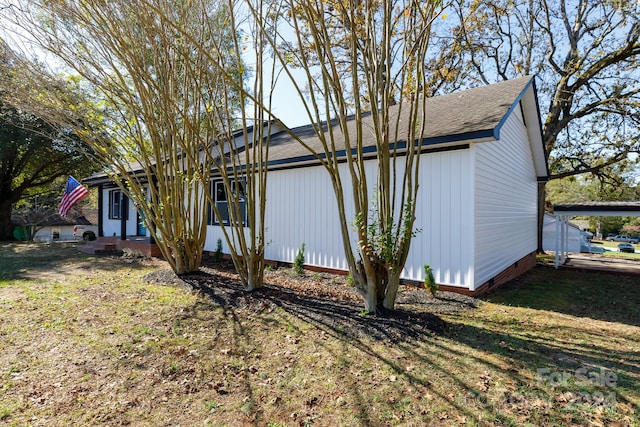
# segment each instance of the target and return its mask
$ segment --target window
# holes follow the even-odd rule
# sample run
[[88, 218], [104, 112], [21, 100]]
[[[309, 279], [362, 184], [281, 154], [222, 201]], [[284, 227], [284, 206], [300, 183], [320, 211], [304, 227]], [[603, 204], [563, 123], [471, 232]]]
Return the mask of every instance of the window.
[[120, 219], [121, 215], [121, 190], [113, 190], [109, 192], [109, 202], [108, 207], [109, 205], [108, 219]]
[[[233, 208], [233, 205], [229, 203], [225, 189], [224, 184], [222, 180], [214, 180], [211, 185], [212, 199], [222, 219], [224, 225], [229, 225], [229, 210]], [[231, 183], [234, 193], [239, 192], [239, 205], [241, 220], [243, 225], [247, 224], [246, 204], [245, 189], [244, 182], [240, 181], [232, 181]], [[220, 225], [213, 210], [214, 209], [209, 209], [209, 225]]]
[[[121, 219], [121, 212], [122, 200], [123, 196], [121, 190], [113, 190], [108, 193], [109, 194], [108, 213], [108, 219]], [[128, 212], [126, 212], [126, 219], [128, 219]]]

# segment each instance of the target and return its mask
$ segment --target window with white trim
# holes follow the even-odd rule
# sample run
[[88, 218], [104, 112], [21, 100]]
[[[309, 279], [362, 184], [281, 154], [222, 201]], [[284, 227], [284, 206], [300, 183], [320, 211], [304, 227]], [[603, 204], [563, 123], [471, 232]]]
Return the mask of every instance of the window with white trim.
[[[112, 190], [108, 192], [109, 197], [108, 206], [108, 219], [121, 219], [121, 213], [123, 197], [121, 190], [117, 189], [118, 190]], [[128, 219], [128, 211], [125, 214], [125, 219]]]
[[113, 190], [109, 192], [109, 200], [108, 207], [109, 205], [108, 218], [111, 219], [121, 219], [121, 207], [122, 195], [120, 190]]
[[[225, 190], [224, 182], [221, 180], [214, 180], [211, 184], [211, 197], [220, 215], [224, 225], [229, 225], [229, 220], [230, 216], [229, 211], [233, 205], [229, 203], [227, 192]], [[239, 206], [242, 224], [246, 226], [247, 222], [246, 199], [245, 186], [243, 181], [232, 181], [231, 184], [234, 193], [239, 194]], [[212, 208], [210, 208], [208, 225], [220, 225], [216, 216]]]

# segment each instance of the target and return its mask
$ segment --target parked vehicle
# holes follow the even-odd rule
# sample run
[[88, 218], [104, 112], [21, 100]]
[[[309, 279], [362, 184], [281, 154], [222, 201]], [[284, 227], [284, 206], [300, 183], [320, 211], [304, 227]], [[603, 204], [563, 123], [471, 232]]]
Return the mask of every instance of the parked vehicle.
[[619, 244], [618, 245], [618, 250], [621, 252], [631, 253], [635, 253], [635, 251], [634, 246], [630, 243], [621, 243]]
[[640, 243], [640, 237], [633, 237], [622, 235], [616, 235], [610, 236], [612, 235], [608, 236], [607, 236], [606, 240], [608, 241], [617, 242], [623, 242], [636, 244]]
[[91, 240], [95, 240], [98, 233], [98, 226], [92, 225], [83, 225], [79, 224], [74, 226], [73, 233], [74, 237], [81, 237], [84, 241]]

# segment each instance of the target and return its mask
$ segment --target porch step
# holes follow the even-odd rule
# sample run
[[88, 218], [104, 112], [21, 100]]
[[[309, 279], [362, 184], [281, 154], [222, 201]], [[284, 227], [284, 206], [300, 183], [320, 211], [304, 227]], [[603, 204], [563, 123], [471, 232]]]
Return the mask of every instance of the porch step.
[[112, 243], [91, 242], [83, 246], [78, 247], [78, 251], [83, 253], [92, 255], [107, 254], [114, 254], [118, 252], [116, 245]]
[[163, 257], [159, 248], [156, 244], [150, 244], [148, 238], [136, 236], [129, 236], [126, 241], [115, 237], [105, 237], [103, 236], [94, 241], [87, 242], [85, 246], [79, 246], [77, 251], [88, 254], [93, 255], [108, 254], [106, 255], [118, 254], [124, 250], [128, 250], [134, 253], [150, 257]]

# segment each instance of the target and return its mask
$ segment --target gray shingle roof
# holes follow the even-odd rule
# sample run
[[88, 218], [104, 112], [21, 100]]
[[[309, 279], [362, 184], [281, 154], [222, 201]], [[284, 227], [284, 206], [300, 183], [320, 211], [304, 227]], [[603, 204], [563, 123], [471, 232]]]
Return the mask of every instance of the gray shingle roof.
[[[426, 128], [423, 145], [435, 145], [481, 138], [495, 138], [502, 122], [533, 80], [533, 75], [427, 99], [426, 107]], [[285, 131], [271, 137], [269, 157], [271, 161], [282, 161], [286, 159], [310, 158], [310, 152], [299, 144]], [[305, 125], [291, 130], [311, 147], [320, 152], [322, 151], [321, 144], [314, 131], [312, 125]], [[370, 113], [362, 116], [364, 130], [371, 127], [372, 119]], [[406, 135], [408, 120], [400, 120], [399, 136]], [[350, 135], [355, 135], [356, 117], [352, 117], [348, 127]], [[391, 111], [391, 117], [395, 119], [398, 114], [399, 106], [395, 105]], [[371, 138], [371, 132], [369, 141], [365, 140], [365, 146], [373, 146], [374, 142]], [[339, 138], [338, 147], [344, 148], [343, 140]], [[335, 130], [336, 123], [332, 122]]]
[[[531, 84], [534, 76], [527, 76], [520, 78], [431, 98], [426, 101], [426, 127], [422, 141], [423, 145], [434, 146], [471, 141], [498, 139], [500, 126]], [[315, 157], [286, 131], [282, 131], [271, 136], [269, 158], [272, 165], [315, 161]], [[303, 142], [318, 152], [322, 152], [322, 145], [311, 124], [291, 129]], [[371, 113], [365, 113], [361, 118], [365, 132], [363, 144], [369, 148], [375, 147], [373, 132], [365, 133], [372, 125]], [[105, 173], [94, 175], [82, 181], [92, 184], [108, 180]], [[356, 135], [357, 119], [354, 115], [348, 121], [347, 127], [349, 135]], [[398, 134], [402, 137], [408, 133], [406, 127], [410, 121], [400, 118]], [[398, 104], [390, 110], [391, 120], [394, 124], [400, 108]], [[344, 138], [339, 136], [336, 141], [338, 150], [344, 150]], [[132, 164], [130, 170], [134, 172], [140, 169], [140, 164]], [[339, 133], [337, 122], [333, 121], [329, 124]], [[327, 129], [327, 123], [323, 123], [323, 127]]]

